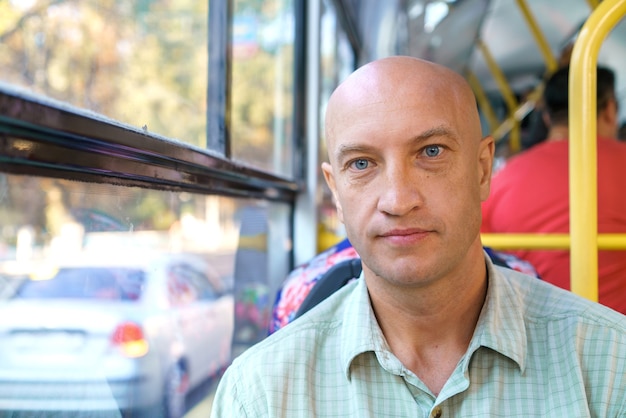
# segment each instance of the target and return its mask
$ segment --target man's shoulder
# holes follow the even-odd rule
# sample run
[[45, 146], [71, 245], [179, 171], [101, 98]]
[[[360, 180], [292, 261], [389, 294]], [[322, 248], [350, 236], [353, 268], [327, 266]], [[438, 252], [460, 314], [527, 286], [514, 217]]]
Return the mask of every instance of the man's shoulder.
[[517, 190], [521, 188], [535, 187], [538, 184], [528, 180], [532, 177], [542, 176], [547, 172], [559, 171], [567, 164], [568, 158], [567, 141], [546, 141], [533, 146], [510, 157], [494, 172], [492, 179], [492, 187], [496, 189], [501, 188]]
[[567, 141], [563, 140], [564, 141], [544, 141], [509, 157], [500, 171], [518, 170], [523, 167], [529, 164], [535, 164], [539, 161], [547, 160], [558, 158], [567, 158], [568, 152]]
[[613, 158], [622, 158], [626, 157], [626, 142], [613, 139], [614, 138], [599, 137], [597, 142], [598, 146], [599, 158], [610, 158], [605, 156], [605, 154]]
[[248, 349], [235, 360], [234, 364], [245, 364], [245, 368], [254, 367], [258, 365], [283, 364], [301, 360], [308, 352], [332, 349], [339, 350], [339, 344], [341, 336], [341, 328], [344, 323], [343, 316], [345, 301], [353, 293], [356, 282], [346, 285], [330, 296], [301, 317], [295, 320]]
[[500, 267], [495, 267], [498, 272], [498, 279], [505, 283], [506, 292], [510, 298], [514, 298], [526, 320], [536, 324], [555, 324], [560, 321], [566, 326], [571, 326], [575, 323], [590, 328], [612, 328], [626, 343], [626, 316], [601, 304], [594, 302], [544, 281], [512, 270]]

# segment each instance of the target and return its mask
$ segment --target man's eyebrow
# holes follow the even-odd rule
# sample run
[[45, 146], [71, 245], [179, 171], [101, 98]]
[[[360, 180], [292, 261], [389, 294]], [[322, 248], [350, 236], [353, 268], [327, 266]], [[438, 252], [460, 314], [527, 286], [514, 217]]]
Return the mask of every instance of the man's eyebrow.
[[[422, 132], [411, 139], [413, 142], [418, 143], [429, 139], [433, 137], [446, 137], [458, 142], [456, 135], [449, 129], [442, 125], [441, 125]], [[377, 148], [376, 146], [365, 144], [352, 144], [343, 144], [339, 146], [335, 155], [338, 162], [348, 154], [355, 153], [366, 153], [375, 152]]]
[[419, 134], [414, 137], [414, 141], [418, 142], [435, 137], [447, 137], [457, 141], [456, 135], [449, 129], [442, 125], [427, 130]]
[[376, 147], [365, 144], [343, 144], [339, 146], [339, 147], [336, 153], [336, 157], [339, 162], [345, 155], [353, 153], [366, 153], [372, 151]]

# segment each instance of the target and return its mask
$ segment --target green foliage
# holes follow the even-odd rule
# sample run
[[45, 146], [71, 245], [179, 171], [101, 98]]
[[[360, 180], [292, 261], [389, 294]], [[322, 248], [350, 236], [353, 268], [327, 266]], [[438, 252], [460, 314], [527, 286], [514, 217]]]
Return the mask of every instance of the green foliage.
[[33, 0], [32, 6], [24, 8], [25, 2], [11, 1], [0, 1], [0, 80], [17, 85], [76, 106], [86, 108], [137, 127], [147, 126], [150, 131], [199, 146], [205, 146], [207, 58], [207, 25], [208, 3], [189, 0], [146, 0], [133, 4], [124, 0], [71, 0], [59, 1]]
[[[28, 89], [32, 91], [140, 128], [144, 126], [151, 132], [204, 148], [206, 143], [206, 130], [208, 55], [208, 0], [0, 0], [0, 81]], [[292, 18], [292, 0], [235, 0], [235, 13], [251, 14], [259, 23], [255, 36], [258, 48], [250, 55], [233, 57], [231, 94], [231, 137], [234, 158], [274, 172], [291, 155], [284, 138], [289, 135], [293, 103], [293, 36], [280, 18]], [[1, 175], [10, 194], [0, 195], [0, 229], [7, 231], [25, 225], [34, 225], [38, 231], [54, 231], [63, 220], [53, 221], [46, 213], [52, 183], [60, 193], [58, 220], [69, 215], [72, 208], [85, 207], [96, 208], [138, 230], [166, 230], [180, 215], [180, 202], [169, 193], [138, 189], [125, 189], [74, 182]], [[26, 179], [30, 180], [29, 193], [17, 193]], [[266, 28], [275, 29], [269, 41], [263, 41]]]

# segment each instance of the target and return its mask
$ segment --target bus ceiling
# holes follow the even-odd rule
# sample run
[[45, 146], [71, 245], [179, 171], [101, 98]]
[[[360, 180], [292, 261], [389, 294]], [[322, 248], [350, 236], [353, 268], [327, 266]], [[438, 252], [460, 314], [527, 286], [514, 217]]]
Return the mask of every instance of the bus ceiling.
[[[504, 135], [533, 108], [545, 77], [567, 59], [567, 52], [581, 27], [600, 0], [353, 0], [335, 0], [343, 11], [357, 43], [354, 47], [358, 52], [360, 64], [385, 56], [400, 54], [421, 57], [447, 66], [465, 75], [475, 88], [489, 100], [502, 102], [505, 115], [498, 114], [497, 126], [492, 129], [496, 137]], [[626, 22], [621, 21], [606, 39], [600, 51], [598, 62], [616, 71], [618, 100], [626, 100], [626, 72], [622, 60], [626, 53]], [[626, 106], [620, 106], [620, 121], [626, 121]]]

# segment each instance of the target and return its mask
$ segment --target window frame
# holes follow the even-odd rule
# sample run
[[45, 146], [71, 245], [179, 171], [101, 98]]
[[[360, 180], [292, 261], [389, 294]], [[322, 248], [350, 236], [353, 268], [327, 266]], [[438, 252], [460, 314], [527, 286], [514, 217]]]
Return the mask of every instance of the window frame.
[[0, 84], [0, 172], [104, 183], [117, 185], [146, 187], [158, 190], [184, 191], [203, 194], [214, 194], [237, 197], [247, 197], [293, 203], [299, 186], [295, 182], [236, 163], [207, 150], [176, 142], [68, 105], [14, 91]]

